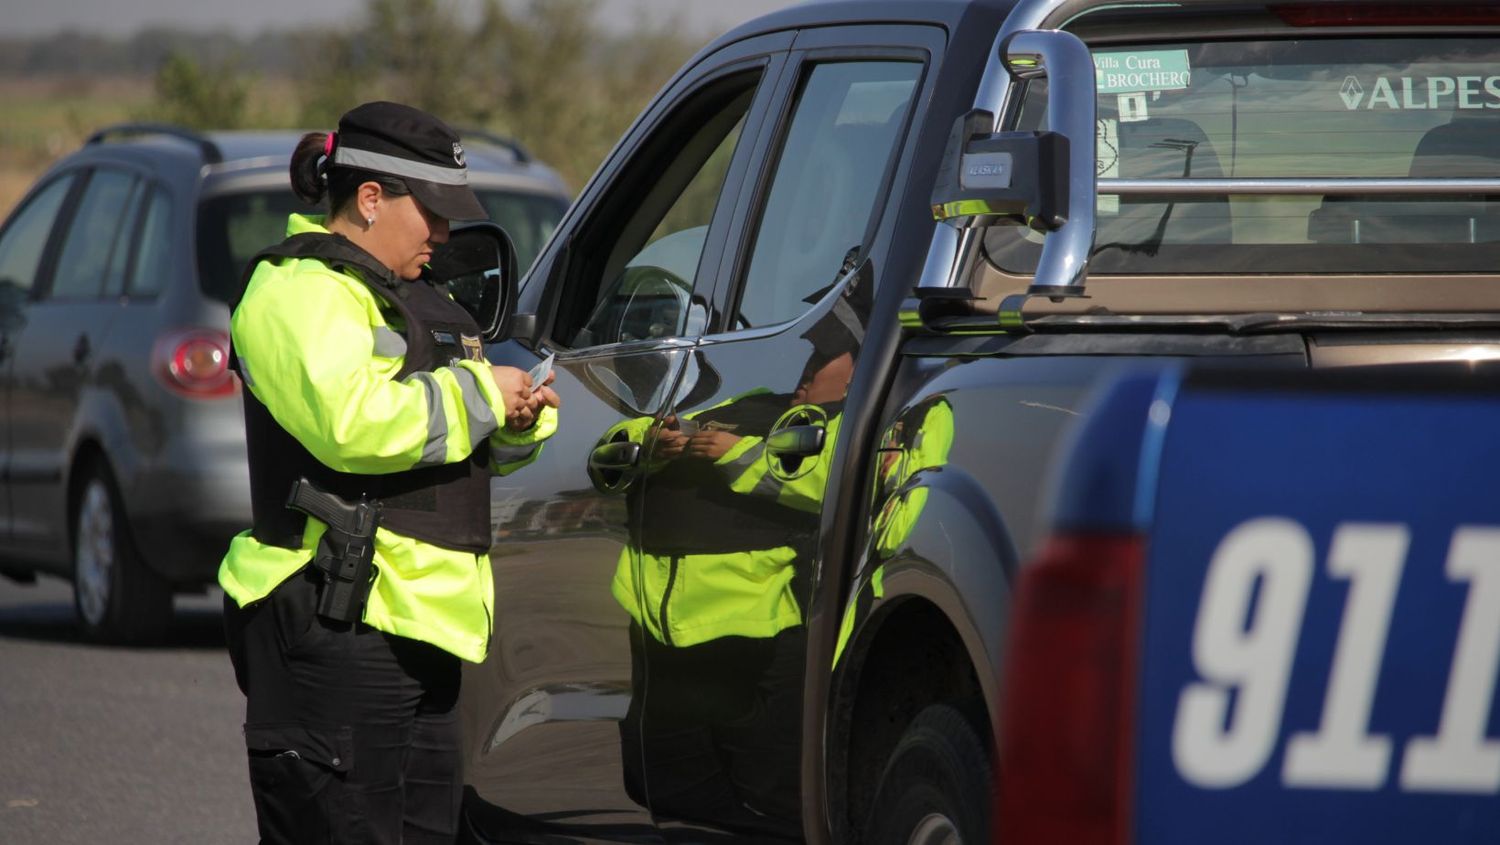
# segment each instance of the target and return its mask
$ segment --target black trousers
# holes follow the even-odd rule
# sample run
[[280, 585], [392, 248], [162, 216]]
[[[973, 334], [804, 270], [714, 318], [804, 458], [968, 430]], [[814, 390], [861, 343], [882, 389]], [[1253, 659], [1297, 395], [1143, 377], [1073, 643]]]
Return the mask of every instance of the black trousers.
[[632, 624], [632, 700], [621, 726], [623, 766], [627, 794], [659, 818], [700, 822], [743, 834], [748, 842], [801, 838], [801, 707], [807, 630], [800, 625], [767, 639], [728, 637], [684, 648], [665, 645]]
[[461, 730], [456, 707], [460, 678], [460, 659], [431, 645], [381, 632], [361, 623], [338, 624], [316, 616], [316, 586], [311, 570], [303, 570], [277, 587], [267, 598], [242, 608], [226, 596], [224, 617], [229, 651], [239, 686], [248, 699], [244, 728], [251, 784], [262, 843], [452, 843], [457, 835], [462, 788]]

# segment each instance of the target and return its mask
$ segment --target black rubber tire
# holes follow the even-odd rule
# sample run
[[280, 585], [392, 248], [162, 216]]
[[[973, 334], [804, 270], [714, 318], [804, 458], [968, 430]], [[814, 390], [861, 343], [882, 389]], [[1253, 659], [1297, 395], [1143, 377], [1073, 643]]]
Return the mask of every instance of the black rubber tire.
[[920, 711], [899, 740], [885, 767], [861, 841], [870, 845], [958, 845], [984, 845], [990, 841], [989, 820], [992, 789], [989, 756], [979, 736], [958, 708], [948, 704], [933, 704]]
[[80, 630], [89, 640], [119, 644], [146, 644], [162, 640], [172, 617], [173, 591], [169, 583], [144, 565], [132, 542], [120, 494], [108, 470], [97, 461], [84, 468], [71, 502], [74, 603]]

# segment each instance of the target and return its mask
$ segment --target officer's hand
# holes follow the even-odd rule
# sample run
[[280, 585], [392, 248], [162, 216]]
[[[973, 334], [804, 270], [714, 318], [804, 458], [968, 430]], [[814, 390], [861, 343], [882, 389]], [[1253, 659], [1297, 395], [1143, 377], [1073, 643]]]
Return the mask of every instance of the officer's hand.
[[658, 432], [656, 445], [654, 451], [654, 457], [664, 460], [674, 460], [682, 455], [689, 441], [689, 437], [674, 428], [663, 427]]
[[491, 370], [494, 381], [501, 394], [505, 408], [505, 425], [515, 431], [528, 430], [535, 421], [536, 413], [536, 401], [533, 395], [530, 377], [525, 371], [513, 367], [492, 365]]
[[741, 438], [723, 431], [713, 430], [703, 430], [693, 435], [688, 441], [686, 452], [689, 456], [716, 460], [728, 452]]
[[532, 385], [529, 375], [523, 370], [513, 367], [498, 365], [491, 365], [492, 378], [501, 392], [508, 414], [511, 407], [516, 404], [530, 401]]
[[556, 378], [556, 372], [550, 372], [542, 384], [533, 389], [533, 401], [536, 411], [539, 415], [541, 406], [549, 406], [555, 409], [560, 407], [561, 402], [560, 397], [551, 387]]

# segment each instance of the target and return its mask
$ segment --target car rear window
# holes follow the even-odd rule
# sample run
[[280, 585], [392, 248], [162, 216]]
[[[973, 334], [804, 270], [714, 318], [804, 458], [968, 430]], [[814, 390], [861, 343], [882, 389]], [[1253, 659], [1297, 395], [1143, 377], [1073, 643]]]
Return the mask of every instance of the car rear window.
[[[1477, 38], [1359, 38], [1104, 45], [1094, 49], [1098, 92], [1098, 175], [1102, 178], [1143, 179], [1218, 178], [1500, 178], [1500, 75], [1496, 42]], [[1234, 195], [1177, 199], [1100, 195], [1092, 274], [1398, 273], [1491, 272], [1500, 264], [1500, 195]], [[1011, 272], [1034, 273], [1040, 238], [1011, 227], [992, 227], [985, 237], [986, 254], [994, 265]], [[1046, 128], [1044, 82], [1028, 89], [1018, 129]]]
[[516, 247], [518, 267], [523, 274], [534, 262], [540, 251], [552, 234], [568, 204], [560, 198], [545, 195], [509, 192], [476, 187], [475, 192], [493, 222], [505, 229]]
[[[289, 214], [323, 214], [323, 209], [306, 206], [288, 190], [261, 190], [219, 195], [206, 200], [201, 204], [198, 231], [198, 256], [201, 286], [205, 296], [228, 304], [237, 296], [239, 279], [248, 262], [261, 250], [284, 240]], [[555, 227], [565, 207], [561, 200], [546, 196], [514, 193], [480, 188], [475, 192], [493, 220], [507, 230], [516, 245], [519, 267], [527, 269]]]
[[197, 237], [200, 286], [205, 296], [228, 304], [237, 298], [240, 277], [249, 261], [264, 248], [278, 243], [285, 238], [288, 218], [292, 213], [321, 214], [321, 210], [302, 203], [288, 188], [225, 194], [206, 199], [200, 206]]

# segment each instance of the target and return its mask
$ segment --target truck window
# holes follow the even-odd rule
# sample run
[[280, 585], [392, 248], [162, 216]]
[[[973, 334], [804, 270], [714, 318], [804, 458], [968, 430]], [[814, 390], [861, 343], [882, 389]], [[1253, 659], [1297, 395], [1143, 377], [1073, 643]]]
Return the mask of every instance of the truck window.
[[[1333, 38], [1096, 47], [1099, 177], [1132, 179], [1311, 177], [1316, 178], [1493, 178], [1500, 175], [1500, 77], [1494, 70], [1497, 46], [1483, 39]], [[1400, 196], [1219, 196], [1177, 200], [1101, 195], [1092, 274], [1395, 273], [1492, 272], [1500, 256], [1500, 196], [1414, 195]], [[985, 247], [992, 264], [1011, 273], [1033, 273], [1039, 251], [1038, 237], [996, 226], [987, 233]], [[1045, 91], [1038, 84], [1027, 91], [1019, 128], [1045, 127]]]
[[97, 298], [108, 288], [117, 292], [123, 284], [124, 260], [116, 256], [128, 256], [130, 246], [127, 235], [133, 230], [135, 202], [139, 179], [126, 171], [100, 168], [90, 177], [58, 258], [57, 269], [47, 298], [58, 300], [80, 300]]
[[872, 61], [816, 64], [804, 75], [760, 218], [740, 300], [737, 328], [754, 327], [784, 322], [803, 314], [817, 293], [828, 288], [841, 274], [845, 261], [860, 254], [884, 181], [884, 176], [905, 121], [922, 65], [914, 62]]
[[33, 289], [52, 227], [76, 176], [71, 173], [53, 181], [35, 195], [12, 219], [11, 223], [0, 235], [0, 303], [18, 304], [25, 294]]
[[158, 188], [151, 191], [138, 241], [134, 270], [127, 289], [130, 297], [154, 297], [162, 291], [171, 271], [170, 264], [172, 243], [171, 216], [171, 204], [165, 191]]
[[577, 348], [698, 333], [708, 312], [694, 286], [707, 234], [724, 189], [726, 177], [762, 74], [754, 69], [712, 82], [665, 120], [614, 181], [608, 194], [595, 206], [571, 250], [570, 270], [555, 338], [564, 345]]

